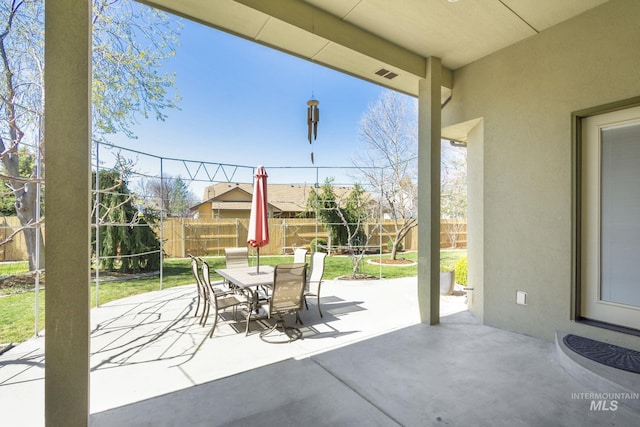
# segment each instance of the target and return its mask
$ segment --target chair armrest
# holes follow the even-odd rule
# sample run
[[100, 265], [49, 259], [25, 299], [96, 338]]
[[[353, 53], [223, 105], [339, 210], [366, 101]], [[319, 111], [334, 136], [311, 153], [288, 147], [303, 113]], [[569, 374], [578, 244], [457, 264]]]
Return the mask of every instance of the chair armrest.
[[217, 297], [232, 295], [237, 294], [237, 291], [234, 289], [227, 289], [215, 288], [214, 286], [213, 290]]

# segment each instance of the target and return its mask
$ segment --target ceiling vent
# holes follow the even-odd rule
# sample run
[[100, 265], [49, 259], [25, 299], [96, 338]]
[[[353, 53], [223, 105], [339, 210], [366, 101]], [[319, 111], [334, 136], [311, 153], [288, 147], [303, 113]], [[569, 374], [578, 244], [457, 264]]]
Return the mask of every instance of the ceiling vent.
[[390, 71], [383, 68], [382, 68], [375, 72], [376, 75], [389, 79], [392, 79], [398, 76], [398, 74]]

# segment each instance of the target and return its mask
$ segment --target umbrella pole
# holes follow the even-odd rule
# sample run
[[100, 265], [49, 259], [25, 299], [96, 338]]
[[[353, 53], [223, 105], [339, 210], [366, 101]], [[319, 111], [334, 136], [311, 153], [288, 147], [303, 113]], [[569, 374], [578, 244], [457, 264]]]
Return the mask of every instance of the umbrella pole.
[[259, 247], [255, 248], [257, 249], [257, 260], [256, 269], [256, 273], [259, 273], [259, 263], [260, 249]]

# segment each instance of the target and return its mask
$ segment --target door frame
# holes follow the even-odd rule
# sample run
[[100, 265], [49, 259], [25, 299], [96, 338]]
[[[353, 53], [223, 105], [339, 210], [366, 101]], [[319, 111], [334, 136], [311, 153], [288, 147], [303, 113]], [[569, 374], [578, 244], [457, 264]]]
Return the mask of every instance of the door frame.
[[614, 330], [625, 333], [640, 336], [640, 330], [596, 320], [586, 318], [581, 311], [582, 285], [582, 247], [582, 182], [581, 178], [583, 170], [582, 166], [583, 154], [583, 131], [584, 120], [590, 117], [628, 109], [640, 106], [640, 97], [631, 98], [573, 112], [571, 116], [572, 132], [572, 240], [572, 271], [570, 319], [574, 321], [597, 327]]

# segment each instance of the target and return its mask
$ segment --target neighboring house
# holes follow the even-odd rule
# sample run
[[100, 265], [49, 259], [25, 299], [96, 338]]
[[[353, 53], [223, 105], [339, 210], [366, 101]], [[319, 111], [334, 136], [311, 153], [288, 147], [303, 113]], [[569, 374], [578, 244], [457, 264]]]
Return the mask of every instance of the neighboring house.
[[[190, 210], [197, 213], [198, 218], [249, 218], [252, 198], [253, 184], [223, 182], [206, 187], [204, 191], [204, 202], [192, 207]], [[306, 206], [311, 191], [313, 187], [309, 185], [287, 184], [267, 184], [268, 213], [270, 218], [283, 218], [314, 217], [313, 212], [305, 214]], [[354, 188], [347, 186], [333, 186], [334, 192], [338, 198], [344, 197]]]
[[[252, 200], [252, 184], [220, 183], [205, 188], [205, 201], [190, 208], [191, 212], [197, 212], [198, 219], [225, 218], [249, 218]], [[273, 218], [275, 208], [270, 202], [268, 205], [268, 216]]]

